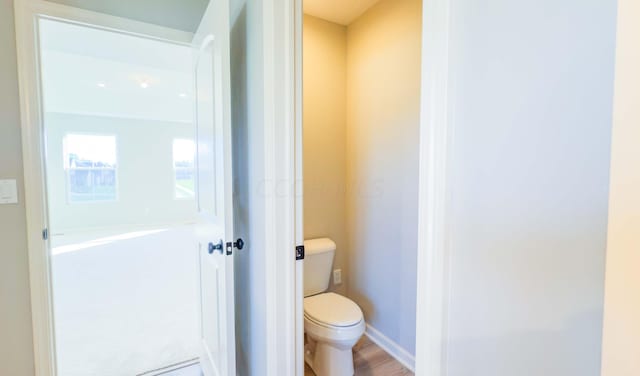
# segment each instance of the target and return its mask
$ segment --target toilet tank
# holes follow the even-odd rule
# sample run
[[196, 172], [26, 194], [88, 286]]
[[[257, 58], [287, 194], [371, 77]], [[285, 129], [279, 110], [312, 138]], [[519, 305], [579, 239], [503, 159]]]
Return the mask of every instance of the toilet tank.
[[319, 239], [304, 240], [305, 251], [304, 266], [304, 295], [305, 297], [322, 293], [328, 289], [331, 275], [331, 272], [336, 246], [335, 242], [328, 238], [319, 238]]

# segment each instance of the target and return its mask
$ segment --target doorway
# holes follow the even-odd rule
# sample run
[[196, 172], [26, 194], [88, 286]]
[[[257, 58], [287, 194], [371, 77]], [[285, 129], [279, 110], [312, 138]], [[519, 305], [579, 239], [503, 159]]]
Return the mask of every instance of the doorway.
[[[353, 345], [353, 371], [345, 360], [339, 374], [363, 374], [393, 369], [398, 374], [413, 374], [415, 361], [417, 273], [419, 149], [420, 145], [422, 0], [386, 0], [361, 2], [359, 7], [332, 7], [330, 2], [305, 0], [302, 31], [303, 101], [304, 230], [305, 242], [304, 279], [304, 327], [307, 332], [305, 347], [306, 373], [324, 375], [338, 357], [348, 359]], [[322, 326], [355, 333], [348, 338], [343, 335], [339, 344], [326, 341], [328, 347], [349, 347], [346, 353], [329, 360], [324, 356], [322, 339], [316, 341], [318, 321]], [[330, 318], [312, 302], [322, 299], [336, 312]], [[334, 335], [330, 328], [325, 337]]]
[[40, 236], [29, 241], [36, 370], [39, 375], [84, 375], [235, 374], [234, 250], [243, 248], [241, 239], [233, 240], [233, 200], [231, 188], [231, 147], [228, 26], [228, 1], [212, 0], [200, 16], [194, 34], [42, 1], [35, 0], [16, 3], [16, 26], [19, 52], [25, 156], [29, 231]]
[[197, 361], [199, 336], [198, 319], [198, 245], [194, 233], [197, 214], [195, 196], [195, 130], [193, 116], [194, 99], [190, 46], [170, 43], [44, 18], [39, 23], [44, 129], [46, 143], [45, 166], [49, 220], [49, 234], [57, 369], [60, 375], [113, 374], [139, 374]]

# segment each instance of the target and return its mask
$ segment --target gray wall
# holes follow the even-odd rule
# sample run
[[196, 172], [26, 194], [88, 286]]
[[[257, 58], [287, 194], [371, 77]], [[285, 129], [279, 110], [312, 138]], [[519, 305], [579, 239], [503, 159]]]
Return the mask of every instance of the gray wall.
[[347, 190], [346, 207], [348, 248], [348, 295], [363, 309], [367, 323], [411, 354], [415, 353], [416, 269], [418, 228], [417, 224], [419, 128], [420, 124], [421, 29], [422, 0], [383, 0], [372, 7], [347, 27], [347, 89], [346, 174]]
[[18, 179], [20, 203], [16, 205], [0, 205], [0, 375], [28, 376], [34, 374], [34, 367], [31, 322], [30, 299], [23, 180], [19, 104], [15, 38], [12, 0], [0, 0], [0, 50], [2, 54], [0, 58], [0, 179]]
[[266, 255], [261, 245], [265, 243], [265, 210], [263, 197], [258, 193], [264, 190], [262, 184], [265, 180], [263, 159], [264, 155], [263, 137], [264, 133], [262, 99], [263, 88], [262, 53], [262, 1], [244, 0], [231, 0], [230, 5], [230, 27], [232, 114], [233, 169], [234, 179], [234, 233], [246, 241], [245, 248], [235, 254], [236, 324], [236, 362], [238, 375], [263, 375], [267, 366], [266, 350], [267, 346], [265, 272]]
[[604, 0], [553, 0], [531, 1], [488, 0], [453, 0], [451, 52], [453, 124], [453, 147], [451, 162], [452, 233], [451, 294], [449, 318], [448, 371], [450, 376], [597, 376], [600, 371], [601, 338], [612, 106], [616, 2]]

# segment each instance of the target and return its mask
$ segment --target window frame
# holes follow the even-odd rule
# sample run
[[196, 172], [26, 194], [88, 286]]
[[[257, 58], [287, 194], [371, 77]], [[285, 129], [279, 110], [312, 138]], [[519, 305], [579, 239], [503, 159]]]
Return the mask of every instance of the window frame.
[[[197, 147], [195, 139], [190, 138], [186, 137], [176, 137], [172, 139], [171, 156], [172, 154], [172, 183], [173, 199], [180, 201], [190, 201], [196, 199], [196, 189], [197, 191], [196, 182], [196, 161]], [[175, 149], [175, 145], [176, 141], [191, 141], [193, 144], [193, 164], [191, 168], [185, 167], [176, 167]], [[180, 170], [191, 170], [193, 177], [192, 179], [194, 184], [193, 191], [193, 195], [189, 197], [178, 197], [177, 192], [177, 172]]]
[[[68, 205], [77, 205], [111, 203], [118, 202], [120, 201], [120, 184], [119, 163], [120, 165], [118, 135], [114, 133], [90, 132], [85, 132], [67, 131], [63, 137], [63, 167], [65, 178], [65, 191], [66, 201]], [[113, 199], [94, 199], [82, 201], [76, 201], [72, 200], [70, 166], [67, 169], [65, 158], [67, 154], [66, 138], [71, 135], [82, 136], [113, 137], [115, 142], [115, 159], [116, 161], [114, 169], [115, 181], [114, 187], [115, 191], [115, 195]], [[88, 168], [85, 170], [96, 170], [96, 168]], [[103, 167], [102, 170], [106, 170]]]

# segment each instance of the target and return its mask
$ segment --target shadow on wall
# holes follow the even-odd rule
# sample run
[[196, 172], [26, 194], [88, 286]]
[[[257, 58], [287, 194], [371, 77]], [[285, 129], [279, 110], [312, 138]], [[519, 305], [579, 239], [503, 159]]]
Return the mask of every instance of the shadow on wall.
[[[248, 177], [249, 167], [247, 151], [249, 147], [248, 133], [247, 62], [246, 56], [247, 50], [247, 6], [244, 2], [237, 15], [231, 14], [230, 48], [231, 68], [231, 90], [233, 173], [234, 214], [234, 231], [237, 236], [249, 240], [250, 228], [249, 214], [250, 209]], [[236, 254], [235, 270], [236, 308], [236, 356], [237, 374], [242, 375], [252, 375], [249, 360], [251, 356], [249, 340], [250, 330], [246, 318], [251, 316], [251, 310], [250, 287], [253, 283], [249, 256], [251, 252], [251, 242], [248, 243], [244, 251]]]

